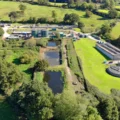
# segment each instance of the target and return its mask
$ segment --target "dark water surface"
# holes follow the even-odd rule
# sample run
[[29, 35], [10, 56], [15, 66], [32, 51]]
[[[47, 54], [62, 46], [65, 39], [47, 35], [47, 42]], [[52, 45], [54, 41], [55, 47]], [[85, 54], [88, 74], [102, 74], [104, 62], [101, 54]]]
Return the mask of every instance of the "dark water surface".
[[61, 93], [62, 93], [63, 89], [63, 82], [61, 74], [61, 72], [53, 72], [49, 71], [45, 73], [45, 78], [44, 79], [47, 83], [48, 81], [48, 85], [52, 90], [54, 94]]
[[44, 59], [47, 60], [50, 66], [55, 66], [60, 64], [60, 56], [59, 51], [48, 51], [44, 53], [46, 54], [45, 55]]
[[56, 47], [57, 46], [56, 42], [50, 41], [49, 41], [47, 46], [52, 47]]

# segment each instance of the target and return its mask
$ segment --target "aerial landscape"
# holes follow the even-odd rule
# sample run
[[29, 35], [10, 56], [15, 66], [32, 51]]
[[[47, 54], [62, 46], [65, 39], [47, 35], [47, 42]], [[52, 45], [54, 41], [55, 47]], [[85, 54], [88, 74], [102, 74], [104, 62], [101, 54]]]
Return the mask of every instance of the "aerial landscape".
[[118, 0], [13, 0], [1, 0], [0, 3], [0, 120], [120, 120], [120, 1]]

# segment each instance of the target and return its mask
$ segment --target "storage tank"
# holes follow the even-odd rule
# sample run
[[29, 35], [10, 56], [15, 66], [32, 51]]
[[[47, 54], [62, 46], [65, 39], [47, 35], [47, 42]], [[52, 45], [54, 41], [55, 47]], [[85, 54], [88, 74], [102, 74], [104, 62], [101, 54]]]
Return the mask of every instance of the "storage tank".
[[48, 37], [49, 35], [48, 30], [41, 30], [41, 37]]
[[34, 37], [38, 37], [38, 33], [37, 30], [32, 30], [32, 36]]

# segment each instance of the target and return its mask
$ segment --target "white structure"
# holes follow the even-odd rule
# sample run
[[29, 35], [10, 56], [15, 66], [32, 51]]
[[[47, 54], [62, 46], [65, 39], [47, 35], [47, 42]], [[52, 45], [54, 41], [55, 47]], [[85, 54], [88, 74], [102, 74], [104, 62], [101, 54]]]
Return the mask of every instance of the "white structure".
[[97, 42], [96, 47], [96, 48], [108, 57], [113, 60], [120, 60], [120, 49], [119, 49], [111, 44], [106, 42], [107, 43], [103, 42]]

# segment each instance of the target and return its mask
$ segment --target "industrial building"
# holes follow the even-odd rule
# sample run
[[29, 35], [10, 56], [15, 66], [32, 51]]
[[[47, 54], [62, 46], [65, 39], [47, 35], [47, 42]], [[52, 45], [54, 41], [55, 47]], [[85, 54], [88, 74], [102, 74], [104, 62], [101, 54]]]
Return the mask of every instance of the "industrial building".
[[[32, 29], [31, 35], [36, 38], [41, 37], [54, 38], [56, 37], [55, 31], [57, 30], [55, 28], [51, 30], [51, 31], [47, 29]], [[65, 37], [65, 36], [64, 32], [59, 32], [61, 38]]]
[[109, 58], [113, 60], [120, 60], [120, 49], [119, 49], [111, 44], [110, 43], [98, 41], [96, 45], [96, 48], [105, 55]]
[[[113, 60], [114, 61], [115, 61], [120, 61], [120, 49], [119, 49], [111, 44], [106, 42], [103, 42], [99, 41], [98, 43], [97, 41], [96, 47], [97, 49], [109, 58]], [[109, 65], [111, 66], [106, 69], [107, 73], [111, 75], [116, 77], [120, 77], [120, 66], [119, 62], [117, 63], [119, 64], [113, 65]]]

